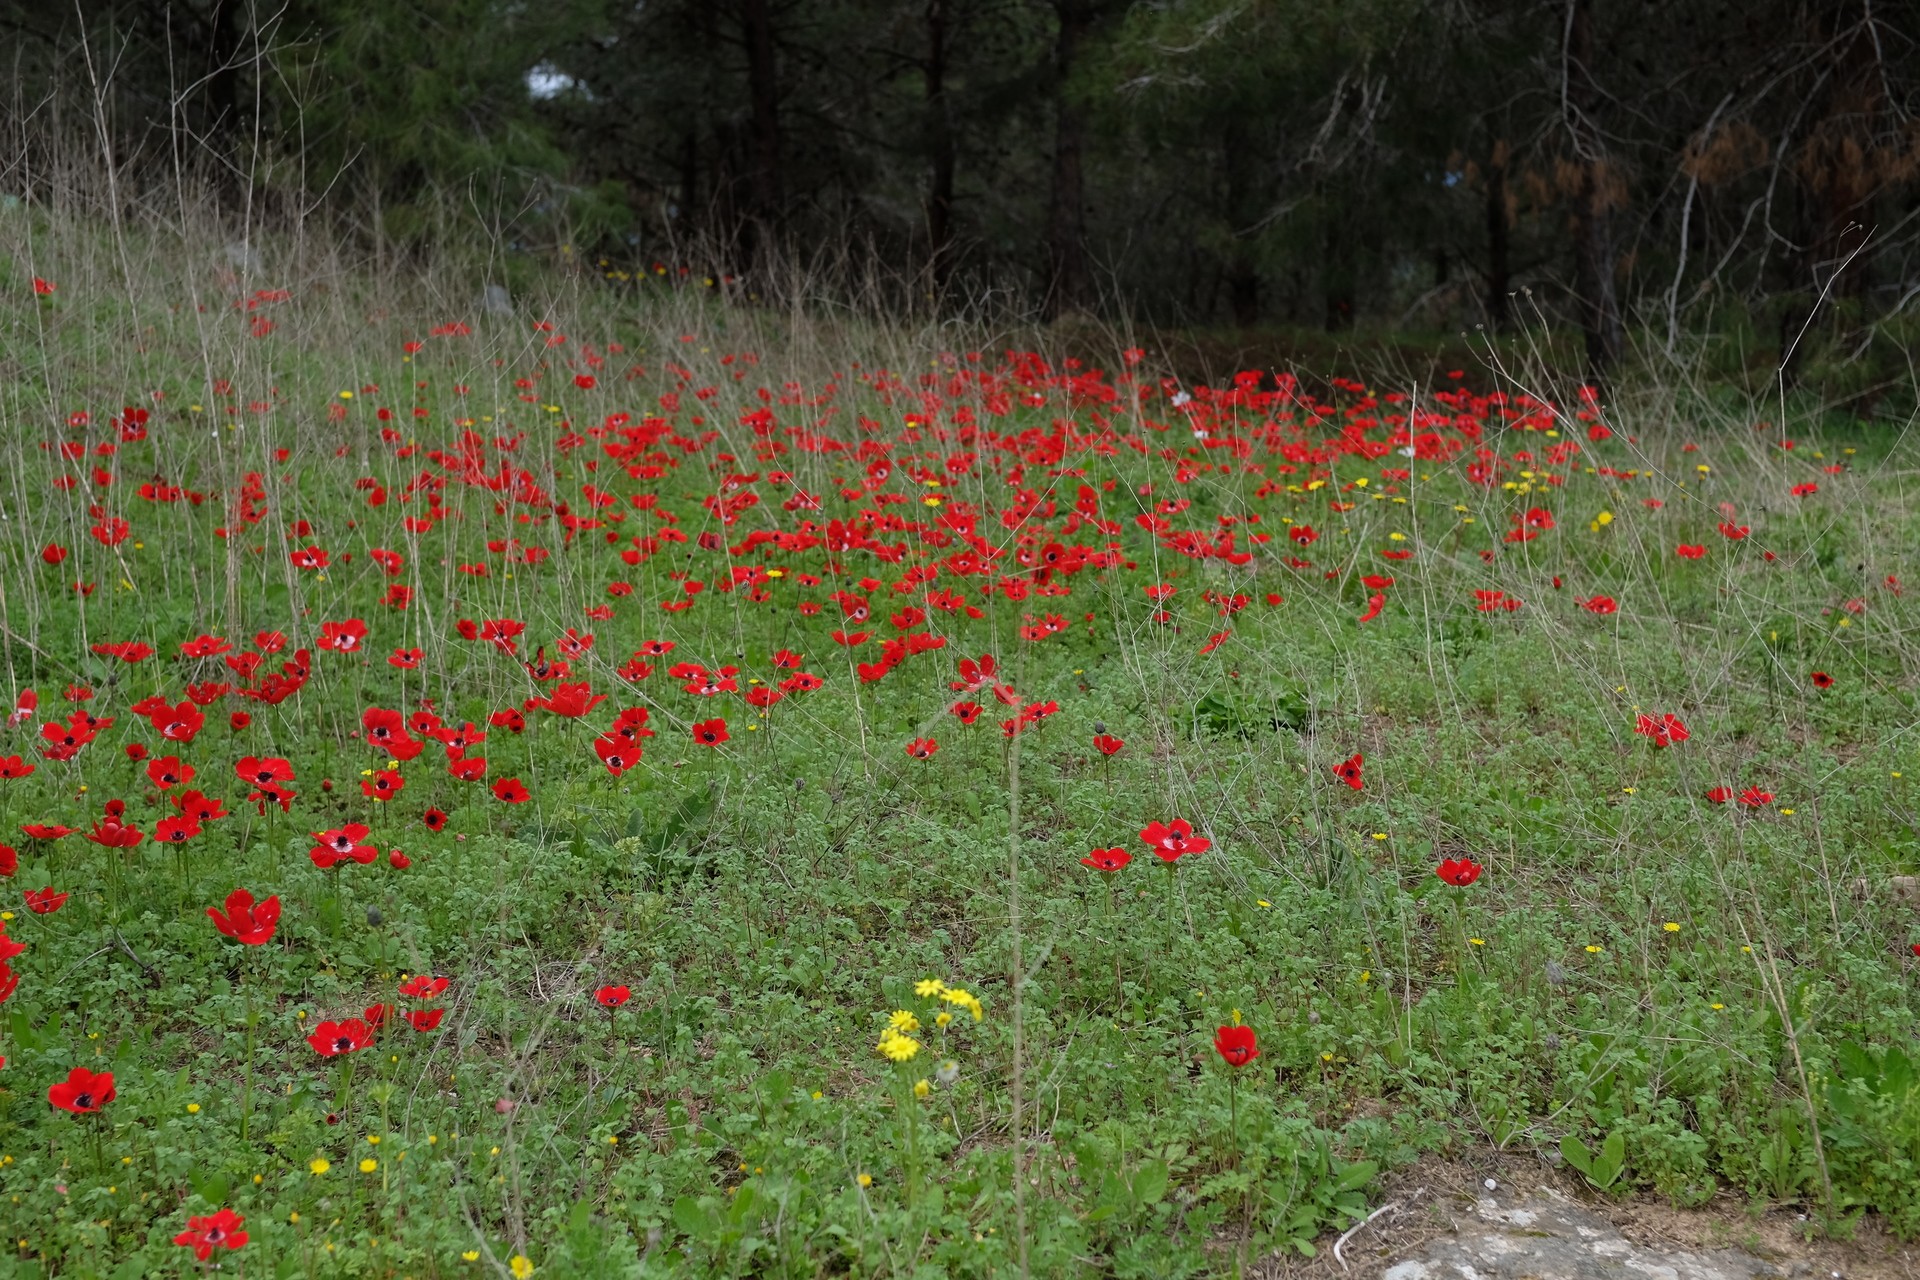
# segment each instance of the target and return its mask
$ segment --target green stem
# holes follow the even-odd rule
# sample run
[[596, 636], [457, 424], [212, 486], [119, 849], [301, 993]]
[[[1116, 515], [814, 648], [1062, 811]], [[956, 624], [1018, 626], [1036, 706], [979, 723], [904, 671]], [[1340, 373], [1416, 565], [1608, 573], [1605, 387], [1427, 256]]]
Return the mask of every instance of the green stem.
[[249, 1136], [258, 1015], [255, 983], [247, 982], [247, 1008], [245, 1026], [245, 1062], [240, 1136], [243, 1145], [247, 1144]]
[[916, 1205], [919, 1176], [919, 1166], [917, 1150], [917, 1102], [912, 1085], [908, 1083], [902, 1112], [906, 1129], [908, 1160], [907, 1203], [910, 1210]]
[[1237, 1154], [1238, 1149], [1237, 1126], [1237, 1073], [1229, 1075], [1230, 1101], [1230, 1140]]

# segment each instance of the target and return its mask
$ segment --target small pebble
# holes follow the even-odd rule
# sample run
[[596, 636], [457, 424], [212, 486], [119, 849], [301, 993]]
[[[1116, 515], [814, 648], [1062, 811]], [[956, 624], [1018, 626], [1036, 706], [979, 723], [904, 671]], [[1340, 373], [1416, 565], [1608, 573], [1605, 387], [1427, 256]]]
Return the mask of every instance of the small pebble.
[[1493, 1191], [1498, 1189], [1498, 1184], [1496, 1180], [1492, 1178], [1486, 1178], [1483, 1184], [1486, 1190]]

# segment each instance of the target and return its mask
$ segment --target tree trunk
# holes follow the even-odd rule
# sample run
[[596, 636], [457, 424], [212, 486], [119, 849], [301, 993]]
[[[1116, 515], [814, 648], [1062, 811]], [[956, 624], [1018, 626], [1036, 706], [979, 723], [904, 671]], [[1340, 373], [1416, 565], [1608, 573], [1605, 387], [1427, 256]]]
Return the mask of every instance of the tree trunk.
[[1237, 114], [1229, 118], [1223, 137], [1224, 155], [1227, 184], [1226, 209], [1232, 241], [1226, 272], [1230, 305], [1235, 326], [1249, 329], [1259, 318], [1259, 276], [1253, 253], [1250, 228], [1258, 222], [1258, 205], [1252, 149], [1243, 117]]
[[771, 239], [777, 232], [783, 211], [783, 179], [778, 119], [778, 90], [773, 23], [769, 0], [742, 0], [740, 11], [747, 56], [750, 103], [750, 203], [749, 254], [762, 239]]
[[209, 134], [228, 139], [238, 139], [242, 125], [240, 93], [240, 50], [243, 33], [240, 12], [242, 0], [216, 0], [208, 22], [208, 63], [205, 93], [208, 117], [207, 127]]
[[684, 236], [699, 225], [696, 213], [698, 198], [698, 145], [695, 130], [688, 127], [683, 135], [679, 170], [680, 198], [678, 216], [673, 219], [675, 235]]
[[1486, 172], [1486, 225], [1488, 240], [1488, 261], [1486, 310], [1490, 326], [1497, 333], [1511, 327], [1511, 228], [1509, 219], [1507, 175], [1511, 151], [1505, 139], [1499, 139], [1495, 144]]
[[1595, 54], [1593, 0], [1568, 0], [1564, 69], [1567, 121], [1579, 174], [1574, 200], [1573, 234], [1576, 263], [1575, 284], [1589, 371], [1598, 380], [1618, 363], [1624, 348], [1624, 334], [1615, 282], [1614, 210], [1617, 190], [1596, 118], [1601, 99], [1592, 71]]
[[1884, 75], [1877, 43], [1866, 24], [1873, 21], [1870, 9], [1863, 20], [1853, 0], [1831, 0], [1821, 11], [1819, 32], [1833, 66], [1832, 86], [1821, 121], [1809, 132], [1801, 168], [1812, 191], [1816, 228], [1809, 250], [1809, 272], [1817, 291], [1831, 281], [1830, 298], [1860, 298], [1870, 282], [1863, 254], [1856, 258], [1871, 229], [1873, 204], [1881, 185], [1878, 173], [1876, 125], [1884, 105]]
[[925, 75], [930, 157], [929, 189], [926, 215], [929, 244], [929, 273], [936, 300], [944, 296], [950, 280], [953, 249], [952, 220], [956, 159], [945, 81], [951, 0], [928, 0], [926, 12], [928, 51]]
[[1085, 306], [1092, 291], [1086, 246], [1083, 161], [1086, 129], [1085, 109], [1071, 99], [1066, 89], [1081, 44], [1092, 24], [1093, 10], [1087, 0], [1054, 0], [1059, 26], [1054, 56], [1056, 126], [1051, 195], [1047, 219], [1048, 284], [1043, 307], [1044, 318], [1051, 319]]

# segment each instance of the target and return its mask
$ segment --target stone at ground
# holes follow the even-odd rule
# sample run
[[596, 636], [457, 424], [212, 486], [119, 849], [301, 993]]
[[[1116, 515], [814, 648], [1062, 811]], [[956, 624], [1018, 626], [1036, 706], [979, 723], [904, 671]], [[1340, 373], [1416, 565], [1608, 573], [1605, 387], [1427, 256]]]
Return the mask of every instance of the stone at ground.
[[1708, 1251], [1640, 1246], [1629, 1240], [1610, 1220], [1583, 1208], [1548, 1188], [1520, 1198], [1487, 1191], [1455, 1217], [1455, 1233], [1430, 1240], [1411, 1256], [1382, 1267], [1369, 1267], [1384, 1280], [1621, 1280], [1753, 1280], [1811, 1275], [1807, 1262], [1779, 1265], [1734, 1247]]

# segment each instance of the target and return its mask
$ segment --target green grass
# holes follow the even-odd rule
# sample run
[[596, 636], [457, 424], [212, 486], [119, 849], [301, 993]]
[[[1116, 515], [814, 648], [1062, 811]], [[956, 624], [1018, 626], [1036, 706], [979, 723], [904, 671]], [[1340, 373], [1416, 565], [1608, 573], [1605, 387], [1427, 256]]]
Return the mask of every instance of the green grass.
[[[8, 445], [0, 611], [11, 690], [37, 689], [39, 712], [0, 740], [39, 768], [0, 787], [0, 820], [91, 827], [113, 797], [142, 832], [173, 811], [126, 746], [180, 756], [230, 812], [178, 851], [20, 838], [15, 888], [68, 891], [55, 914], [13, 913], [18, 988], [0, 1010], [0, 1192], [11, 1240], [0, 1275], [142, 1276], [197, 1266], [172, 1235], [223, 1205], [246, 1215], [248, 1271], [286, 1276], [502, 1275], [521, 1256], [541, 1275], [1224, 1275], [1316, 1248], [1359, 1218], [1384, 1171], [1485, 1146], [1563, 1154], [1611, 1192], [1798, 1205], [1831, 1231], [1870, 1211], [1903, 1236], [1920, 1231], [1920, 1085], [1912, 1067], [1918, 927], [1890, 878], [1915, 873], [1914, 635], [1912, 451], [1893, 430], [1751, 426], [1772, 411], [1652, 383], [1621, 389], [1602, 442], [1570, 415], [1502, 431], [1497, 403], [1443, 410], [1483, 419], [1499, 477], [1469, 479], [1474, 457], [1357, 456], [1406, 408], [1336, 388], [1304, 440], [1349, 442], [1288, 474], [1268, 404], [1221, 411], [1202, 450], [1144, 359], [1138, 405], [1003, 354], [1020, 340], [862, 323], [816, 308], [744, 309], [664, 287], [613, 297], [559, 276], [514, 319], [473, 316], [467, 288], [286, 251], [267, 280], [209, 280], [207, 245], [147, 233], [110, 252], [85, 226], [0, 213], [0, 418]], [[915, 523], [972, 511], [1006, 563], [1053, 540], [1121, 556], [1066, 576], [1061, 597], [986, 595], [914, 529], [876, 532], [898, 559], [816, 546], [707, 549], [868, 509]], [[279, 705], [221, 694], [193, 742], [168, 748], [132, 704], [235, 673], [178, 648], [205, 632], [247, 651], [264, 629], [292, 638], [263, 674], [342, 619], [368, 623], [364, 652], [314, 652], [310, 683]], [[485, 729], [486, 782], [456, 782], [431, 741], [385, 804], [357, 785], [389, 757], [360, 736], [365, 708], [419, 709]], [[420, 972], [451, 978], [435, 1031], [389, 1026], [346, 1075], [304, 1040], [320, 1020], [354, 1017]], [[595, 637], [573, 673], [609, 699], [577, 721], [533, 710], [522, 735], [487, 720], [548, 690], [522, 662], [572, 628]], [[468, 420], [543, 496], [447, 480], [432, 529], [405, 529]], [[566, 539], [553, 507], [587, 482], [617, 497], [619, 543], [672, 526], [631, 497], [653, 493], [687, 536], [627, 565], [599, 527]], [[1019, 695], [1059, 710], [1010, 740], [996, 699], [971, 728], [951, 716], [958, 660], [989, 652]], [[630, 478], [584, 433], [619, 412], [672, 424], [652, 475]], [[272, 944], [242, 948], [205, 916], [237, 885], [284, 903]], [[39, 758], [69, 684], [115, 722], [68, 763]], [[1175, 530], [1235, 531], [1249, 563], [1183, 557], [1134, 518], [1171, 497]], [[309, 835], [354, 821], [412, 863], [315, 868]], [[626, 706], [648, 706], [655, 735], [624, 777], [601, 768], [591, 743]], [[899, 611], [918, 602], [946, 644], [863, 682]], [[93, 1118], [52, 1109], [46, 1091], [76, 1066], [113, 1071], [118, 1097]], [[290, 760], [291, 812], [251, 806], [233, 763], [248, 754]], [[761, 712], [742, 699], [786, 648], [825, 682]], [[1163, 871], [1137, 833], [1185, 817], [1213, 846]], [[739, 667], [740, 691], [703, 699], [665, 671], [680, 660]], [[148, 437], [68, 463], [58, 442], [111, 443], [117, 410], [148, 406]], [[727, 528], [701, 502], [737, 469], [763, 499]], [[919, 1018], [919, 1054], [896, 1066], [875, 1050], [891, 1010]], [[836, 586], [871, 598], [870, 641], [842, 648]], [[1236, 1073], [1211, 1048], [1237, 1010], [1262, 1052]], [[459, 636], [459, 619], [524, 621], [517, 655]], [[1634, 731], [1639, 713], [1681, 715], [1691, 736], [1662, 750]], [[850, 499], [865, 465], [861, 442], [890, 445], [895, 474]], [[287, 287], [262, 338], [234, 298]], [[977, 995], [984, 1018], [914, 992], [929, 977]], [[647, 640], [676, 643], [644, 679], [615, 672]], [[1082, 483], [1118, 532], [1068, 527]], [[784, 453], [760, 456], [744, 416], [766, 407]], [[1135, 856], [1109, 883], [1078, 859], [1114, 846]], [[1434, 867], [1467, 856], [1485, 868], [1470, 888], [1442, 884]], [[136, 496], [153, 479], [204, 493], [199, 505]], [[1555, 524], [1524, 543], [1502, 537], [1536, 506]], [[1775, 793], [1756, 808], [1706, 798], [1719, 785]], [[688, 725], [724, 715], [732, 740], [697, 746]], [[1022, 488], [1058, 507], [1006, 528]], [[961, 590], [980, 616], [926, 605], [927, 590]], [[91, 648], [130, 640], [157, 652], [128, 665]], [[549, 554], [518, 565], [487, 545], [516, 538]], [[822, 500], [790, 511], [773, 469]], [[88, 532], [110, 515], [132, 526], [117, 548]], [[486, 788], [511, 776], [533, 799], [503, 805]], [[1524, 606], [1480, 613], [1474, 591], [1502, 591]], [[1436, 410], [1433, 386], [1376, 386]], [[1367, 623], [1369, 573], [1396, 580]], [[290, 563], [310, 543], [331, 553], [325, 572]], [[633, 993], [611, 1016], [592, 997], [605, 984]], [[1060, 634], [1023, 640], [1020, 626], [1051, 613]], [[780, 574], [716, 590], [731, 566]], [[1538, 390], [1530, 369], [1478, 392]], [[1362, 790], [1332, 770], [1364, 753]], [[793, 427], [849, 446], [808, 452]], [[1723, 502], [1751, 535], [1722, 536]]]

